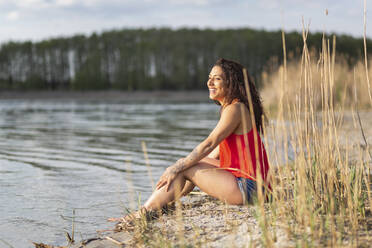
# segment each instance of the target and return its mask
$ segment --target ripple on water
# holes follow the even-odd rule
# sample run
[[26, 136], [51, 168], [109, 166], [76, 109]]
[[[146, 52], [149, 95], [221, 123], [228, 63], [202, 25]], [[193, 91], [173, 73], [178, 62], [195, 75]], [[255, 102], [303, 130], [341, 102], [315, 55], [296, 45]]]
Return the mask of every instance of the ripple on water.
[[[152, 191], [152, 184], [161, 174], [164, 168], [191, 151], [196, 144], [206, 137], [217, 121], [219, 108], [212, 104], [168, 104], [146, 103], [132, 104], [107, 102], [61, 101], [57, 102], [47, 101], [6, 100], [0, 102], [0, 211], [2, 215], [0, 222], [0, 238], [6, 237], [6, 241], [15, 247], [30, 247], [32, 241], [65, 245], [64, 231], [71, 230], [72, 211], [75, 210], [76, 231], [85, 238], [95, 234], [96, 230], [110, 228], [105, 219], [123, 214], [126, 208], [136, 206], [139, 199], [144, 200]], [[148, 167], [143, 148], [143, 141], [146, 146], [146, 153], [150, 167]]]

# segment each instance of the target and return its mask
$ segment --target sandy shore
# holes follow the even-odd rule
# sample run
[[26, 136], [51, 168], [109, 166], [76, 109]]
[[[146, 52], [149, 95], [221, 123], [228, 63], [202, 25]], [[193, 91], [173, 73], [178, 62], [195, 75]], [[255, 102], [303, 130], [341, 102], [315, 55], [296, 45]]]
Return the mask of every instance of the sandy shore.
[[[256, 211], [254, 206], [237, 206], [227, 205], [206, 195], [190, 195], [184, 198], [182, 202], [182, 209], [179, 213], [175, 212], [164, 214], [158, 219], [149, 222], [145, 230], [140, 228], [134, 231], [110, 232], [102, 233], [92, 239], [83, 241], [72, 246], [74, 248], [87, 247], [85, 248], [113, 247], [166, 247], [170, 244], [172, 248], [176, 246], [197, 247], [244, 247], [248, 244], [249, 247], [262, 247], [262, 234], [255, 216]], [[284, 247], [293, 246], [292, 242], [284, 237], [288, 236], [283, 233], [279, 232], [276, 242], [276, 247]]]
[[[96, 236], [86, 240], [80, 241], [68, 247], [75, 248], [107, 248], [130, 247], [209, 247], [214, 248], [237, 247], [266, 247], [264, 242], [261, 228], [257, 216], [258, 212], [255, 206], [236, 206], [226, 205], [205, 195], [192, 195], [184, 198], [181, 213], [176, 212], [164, 214], [158, 219], [150, 221], [146, 227], [138, 227], [135, 231], [107, 232], [100, 233]], [[272, 244], [273, 247], [299, 247], [297, 242], [283, 223], [283, 225], [277, 226], [275, 232], [275, 239]], [[359, 233], [359, 243], [358, 247], [369, 247], [369, 242], [372, 230], [368, 230]], [[347, 239], [342, 242], [341, 247], [355, 247]], [[320, 243], [314, 243], [315, 247], [330, 247], [319, 240]], [[64, 247], [40, 246], [35, 246], [42, 248], [66, 248]], [[108, 223], [108, 227], [114, 228], [114, 224]], [[372, 219], [369, 215], [368, 222], [372, 223]], [[274, 230], [268, 230], [270, 233]]]
[[203, 91], [135, 91], [133, 92], [108, 90], [110, 91], [0, 91], [0, 100], [24, 99], [27, 100], [89, 100], [122, 101], [145, 101], [150, 102], [155, 101], [188, 102], [209, 102], [208, 91], [207, 89]]

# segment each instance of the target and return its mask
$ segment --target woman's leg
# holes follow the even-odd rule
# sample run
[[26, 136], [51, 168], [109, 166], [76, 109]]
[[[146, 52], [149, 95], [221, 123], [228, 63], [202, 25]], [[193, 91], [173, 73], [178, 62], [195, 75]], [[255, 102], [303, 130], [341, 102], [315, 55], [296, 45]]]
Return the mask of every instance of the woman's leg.
[[195, 183], [194, 185], [191, 181], [187, 180], [186, 180], [185, 184], [182, 190], [181, 195], [184, 196], [188, 195], [195, 187]]
[[154, 191], [153, 193], [143, 206], [148, 210], [152, 210], [159, 209], [168, 203], [173, 201], [181, 196], [181, 192], [184, 192], [187, 179], [195, 185], [208, 194], [230, 204], [242, 204], [243, 200], [235, 178], [231, 173], [225, 170], [218, 169], [214, 163], [209, 163], [204, 160], [182, 172], [175, 178], [170, 187], [168, 193], [164, 187]]
[[[191, 181], [187, 180], [183, 189], [181, 193], [182, 196], [186, 196], [187, 195], [195, 188], [195, 183], [194, 185]], [[214, 166], [219, 167], [219, 160], [212, 158], [207, 157], [203, 159], [199, 162], [205, 162]]]
[[187, 179], [191, 181], [203, 191], [209, 195], [227, 203], [235, 205], [243, 204], [243, 199], [235, 176], [230, 172], [220, 168], [216, 168], [215, 165], [211, 165], [207, 163], [198, 163], [198, 164], [190, 168], [184, 172]]

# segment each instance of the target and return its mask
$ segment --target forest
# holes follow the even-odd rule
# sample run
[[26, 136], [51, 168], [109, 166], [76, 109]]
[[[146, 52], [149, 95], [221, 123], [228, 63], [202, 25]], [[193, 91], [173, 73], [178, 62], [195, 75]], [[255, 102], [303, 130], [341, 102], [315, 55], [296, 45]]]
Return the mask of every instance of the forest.
[[[217, 59], [222, 57], [238, 61], [248, 68], [249, 73], [254, 77], [259, 87], [261, 82], [261, 75], [263, 70], [274, 69], [282, 62], [283, 54], [282, 31], [274, 31], [256, 30], [247, 28], [233, 29], [182, 29], [154, 28], [152, 29], [127, 29], [107, 31], [98, 34], [94, 33], [88, 36], [84, 35], [77, 35], [70, 37], [54, 38], [37, 42], [11, 42], [3, 43], [0, 48], [0, 90], [97, 90], [116, 89], [129, 91], [140, 90], [195, 90], [204, 88], [210, 68]], [[337, 35], [336, 44], [336, 55], [345, 57], [350, 67], [363, 57], [363, 39], [344, 35]], [[300, 58], [304, 44], [302, 34], [297, 32], [285, 33], [285, 42], [288, 59]], [[318, 53], [321, 48], [323, 33], [309, 33], [306, 43], [313, 53]], [[372, 41], [367, 38], [367, 51], [372, 52]], [[330, 41], [331, 47], [333, 34], [324, 34]]]

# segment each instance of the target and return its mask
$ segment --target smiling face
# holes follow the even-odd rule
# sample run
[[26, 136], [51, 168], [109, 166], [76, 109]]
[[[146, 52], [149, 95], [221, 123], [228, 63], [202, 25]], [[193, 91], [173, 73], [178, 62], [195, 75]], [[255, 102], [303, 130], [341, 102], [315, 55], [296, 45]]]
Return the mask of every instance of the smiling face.
[[207, 85], [209, 89], [209, 98], [213, 100], [218, 101], [222, 106], [225, 97], [226, 83], [226, 79], [223, 71], [221, 67], [219, 66], [214, 66], [211, 71], [209, 75], [209, 79], [208, 80]]

